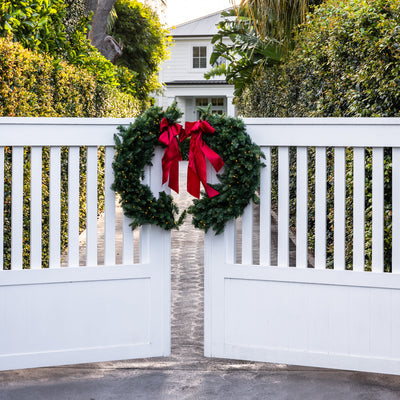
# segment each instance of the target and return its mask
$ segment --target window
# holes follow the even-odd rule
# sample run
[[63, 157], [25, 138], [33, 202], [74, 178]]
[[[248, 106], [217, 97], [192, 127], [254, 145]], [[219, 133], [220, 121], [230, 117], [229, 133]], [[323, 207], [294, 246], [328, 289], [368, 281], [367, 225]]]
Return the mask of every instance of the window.
[[[196, 98], [196, 107], [207, 107], [210, 102], [212, 106], [211, 110], [213, 114], [218, 114], [222, 115], [222, 114], [226, 113], [226, 98], [222, 97], [214, 97], [210, 98], [206, 97], [202, 97], [200, 98]], [[200, 113], [198, 109], [197, 111], [197, 119], [201, 118], [200, 117]]]
[[206, 68], [207, 66], [207, 50], [206, 46], [194, 46], [193, 49], [193, 68]]

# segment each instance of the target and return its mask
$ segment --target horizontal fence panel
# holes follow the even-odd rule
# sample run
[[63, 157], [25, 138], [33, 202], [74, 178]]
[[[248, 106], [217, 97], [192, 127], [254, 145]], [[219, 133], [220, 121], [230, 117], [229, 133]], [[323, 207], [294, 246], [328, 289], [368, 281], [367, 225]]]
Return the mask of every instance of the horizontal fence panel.
[[400, 147], [400, 122], [399, 118], [289, 118], [285, 119], [275, 118], [245, 118], [247, 131], [255, 142], [261, 146], [311, 146], [334, 147]]
[[116, 127], [120, 125], [128, 126], [134, 119], [123, 118], [56, 118], [18, 118], [0, 117], [0, 130], [1, 134], [0, 141], [2, 146], [89, 146], [114, 145], [114, 136], [117, 132]]

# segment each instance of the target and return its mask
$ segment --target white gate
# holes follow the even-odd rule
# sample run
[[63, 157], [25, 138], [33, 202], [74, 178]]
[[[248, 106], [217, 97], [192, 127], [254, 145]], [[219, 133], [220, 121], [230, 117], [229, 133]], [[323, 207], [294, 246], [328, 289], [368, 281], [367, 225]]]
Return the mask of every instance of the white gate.
[[[170, 351], [170, 233], [155, 227], [146, 226], [139, 232], [133, 232], [124, 216], [122, 233], [116, 231], [115, 193], [110, 189], [113, 179], [114, 135], [119, 125], [130, 123], [125, 119], [0, 118], [0, 207], [6, 211], [9, 199], [5, 196], [4, 177], [12, 174], [11, 229], [0, 229], [0, 248], [4, 256], [0, 263], [0, 370], [169, 355]], [[104, 231], [104, 261], [98, 259], [97, 207], [98, 203], [98, 148], [105, 152]], [[86, 211], [86, 245], [81, 245], [79, 228], [80, 160], [82, 149], [86, 151], [87, 202]], [[61, 162], [62, 154], [67, 154], [68, 176], [68, 250], [61, 249], [61, 210], [63, 177], [61, 169], [67, 164]], [[146, 171], [146, 179], [155, 194], [161, 190], [161, 154], [157, 152], [154, 169]], [[49, 230], [49, 268], [42, 268], [43, 232], [45, 225]], [[50, 197], [47, 223], [42, 213], [42, 196], [47, 186], [41, 182], [49, 178]], [[24, 186], [26, 170], [27, 161], [31, 172], [30, 188]], [[116, 237], [123, 234], [123, 245], [121, 249], [116, 248]], [[6, 161], [12, 146], [12, 173]], [[26, 266], [26, 240], [30, 240], [29, 261]], [[23, 215], [28, 202], [32, 211], [29, 218]], [[0, 214], [0, 226], [4, 226], [7, 213]], [[49, 155], [49, 167], [42, 162], [45, 152]], [[30, 239], [26, 238], [26, 220], [30, 225]], [[79, 254], [86, 249], [84, 266]], [[26, 198], [26, 190], [30, 190], [30, 198]], [[11, 253], [7, 266], [7, 256], [9, 249]]]
[[[260, 203], [260, 218], [253, 218], [253, 205], [247, 208], [241, 222], [241, 229], [237, 229], [234, 223], [227, 226], [223, 235], [207, 234], [205, 240], [205, 356], [220, 357], [384, 373], [400, 374], [400, 120], [393, 119], [247, 119], [247, 128], [254, 141], [261, 146], [266, 157], [266, 165], [261, 174]], [[391, 229], [393, 246], [389, 271], [384, 273], [388, 257], [384, 253], [384, 229]], [[389, 193], [384, 193], [384, 173], [392, 185], [392, 212], [384, 212]], [[314, 221], [315, 251], [308, 252], [310, 219]], [[315, 189], [310, 187], [311, 178], [308, 174], [310, 163], [315, 165]], [[366, 252], [371, 250], [372, 254], [369, 272], [365, 270]], [[276, 179], [271, 168], [278, 163], [277, 172], [276, 196], [271, 199]], [[392, 165], [384, 168], [384, 154], [391, 154]], [[348, 250], [352, 251], [352, 270], [348, 270]], [[327, 209], [329, 195], [334, 199], [334, 210]], [[372, 168], [366, 165], [366, 154], [372, 155]], [[345, 183], [351, 173], [354, 178], [350, 189]], [[365, 207], [367, 197], [372, 199], [372, 210]], [[346, 163], [346, 155], [352, 154], [353, 164]], [[368, 239], [372, 240], [372, 249], [364, 249]], [[253, 230], [259, 230], [259, 239], [253, 240]], [[297, 166], [293, 175], [292, 159], [293, 153]], [[240, 244], [236, 239], [237, 231], [243, 236]], [[292, 219], [295, 213], [295, 229], [290, 229]], [[372, 189], [365, 185], [366, 179], [372, 182]], [[352, 232], [346, 232], [349, 223], [353, 225]], [[291, 192], [294, 178], [296, 185], [295, 193]], [[364, 227], [373, 225], [370, 232]], [[307, 202], [310, 193], [315, 195]], [[294, 209], [293, 196], [296, 200]]]

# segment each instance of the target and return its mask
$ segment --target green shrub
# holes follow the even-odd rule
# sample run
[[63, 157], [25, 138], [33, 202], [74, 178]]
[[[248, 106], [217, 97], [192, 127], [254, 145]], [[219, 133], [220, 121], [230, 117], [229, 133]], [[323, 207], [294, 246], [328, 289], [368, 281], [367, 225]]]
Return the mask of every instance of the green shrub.
[[[298, 32], [296, 46], [288, 62], [282, 65], [267, 69], [249, 86], [237, 101], [239, 111], [243, 116], [260, 117], [400, 117], [400, 0], [344, 0], [339, 3], [333, 0], [327, 0], [310, 14], [307, 21]], [[391, 149], [385, 149], [384, 184], [385, 195], [384, 212], [384, 252], [385, 269], [389, 271], [391, 263]], [[372, 151], [368, 148], [366, 152], [365, 213], [366, 222], [365, 233], [366, 267], [371, 266], [372, 204]], [[352, 149], [348, 149], [346, 159], [346, 210], [346, 265], [352, 267], [352, 188], [353, 184], [352, 167]], [[328, 179], [327, 188], [328, 221], [327, 238], [330, 244], [328, 248], [328, 264], [332, 265], [333, 255], [333, 170], [334, 156], [333, 149], [328, 149], [327, 156]], [[309, 242], [312, 249], [314, 241], [313, 220], [314, 208], [311, 189], [310, 191], [309, 215]], [[313, 185], [314, 167], [314, 150], [310, 148], [309, 167], [310, 184]], [[295, 211], [295, 200], [291, 199], [291, 209]]]
[[[40, 53], [35, 53], [8, 39], [0, 39], [0, 116], [63, 117], [135, 117], [141, 108], [141, 103], [129, 94], [118, 91], [116, 87], [100, 83], [90, 74], [64, 62], [55, 65], [51, 56]], [[5, 218], [4, 229], [4, 267], [9, 269], [11, 257], [10, 251], [11, 239], [11, 170], [12, 148], [5, 148], [5, 201], [4, 214]], [[24, 176], [24, 236], [23, 259], [24, 267], [29, 266], [30, 248], [30, 149], [25, 147]], [[43, 226], [43, 266], [48, 266], [48, 217], [49, 149], [45, 147], [43, 151], [43, 173], [42, 182], [43, 204], [42, 212]], [[68, 151], [62, 148], [62, 159], [61, 230], [62, 228], [61, 249], [65, 248], [67, 244], [67, 189]], [[86, 148], [81, 148], [80, 183], [80, 228], [84, 230], [86, 215], [85, 197], [86, 193]], [[99, 148], [99, 189], [98, 193], [99, 203], [99, 213], [102, 209], [104, 186], [104, 150]]]

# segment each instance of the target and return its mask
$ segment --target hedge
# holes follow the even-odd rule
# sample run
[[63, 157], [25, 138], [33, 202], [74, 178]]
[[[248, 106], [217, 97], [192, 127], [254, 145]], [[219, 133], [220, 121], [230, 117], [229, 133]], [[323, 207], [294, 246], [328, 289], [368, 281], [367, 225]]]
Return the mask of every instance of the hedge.
[[[129, 94], [120, 92], [114, 87], [96, 82], [96, 78], [87, 72], [64, 62], [55, 62], [52, 57], [25, 49], [19, 44], [0, 37], [0, 116], [25, 117], [135, 117], [141, 108], [140, 102]], [[4, 258], [4, 268], [10, 268], [11, 253], [11, 170], [12, 148], [6, 147], [5, 155]], [[29, 267], [30, 247], [30, 149], [25, 147], [24, 176], [24, 229], [23, 262], [24, 267]], [[48, 211], [49, 195], [48, 191], [49, 177], [49, 148], [45, 147], [43, 151], [43, 171], [42, 180], [43, 206], [42, 211], [43, 233], [42, 237], [43, 245], [42, 259], [44, 267], [48, 266]], [[61, 228], [62, 232], [60, 252], [67, 246], [67, 201], [68, 181], [67, 176], [68, 152], [67, 148], [62, 148]], [[85, 197], [86, 193], [86, 149], [81, 147], [80, 186], [80, 230], [85, 229], [86, 217]], [[98, 168], [99, 176], [98, 193], [100, 214], [103, 206], [104, 178], [104, 151], [100, 147]]]
[[[344, 0], [339, 3], [333, 0], [326, 0], [323, 4], [315, 8], [305, 24], [298, 30], [296, 47], [287, 62], [264, 71], [245, 91], [237, 101], [239, 113], [247, 117], [400, 117], [400, 0]], [[384, 216], [384, 231], [385, 270], [391, 270], [391, 154], [390, 149], [385, 149], [384, 186], [385, 193]], [[372, 158], [370, 148], [366, 150], [365, 214], [366, 219], [365, 238], [365, 261], [367, 269], [371, 263], [372, 206], [371, 191]], [[346, 220], [346, 263], [348, 268], [352, 268], [352, 187], [353, 183], [352, 170], [352, 149], [347, 149]], [[328, 149], [328, 179], [327, 188], [328, 224], [327, 235], [330, 242], [333, 236], [333, 170], [334, 154], [333, 149]], [[314, 242], [313, 223], [314, 205], [310, 196], [309, 243], [312, 251]], [[314, 150], [310, 148], [309, 161], [310, 188], [314, 185]], [[295, 199], [291, 199], [292, 226], [294, 227]], [[328, 249], [328, 263], [332, 265], [333, 249], [331, 244]], [[295, 155], [293, 154], [292, 173], [295, 174]]]

